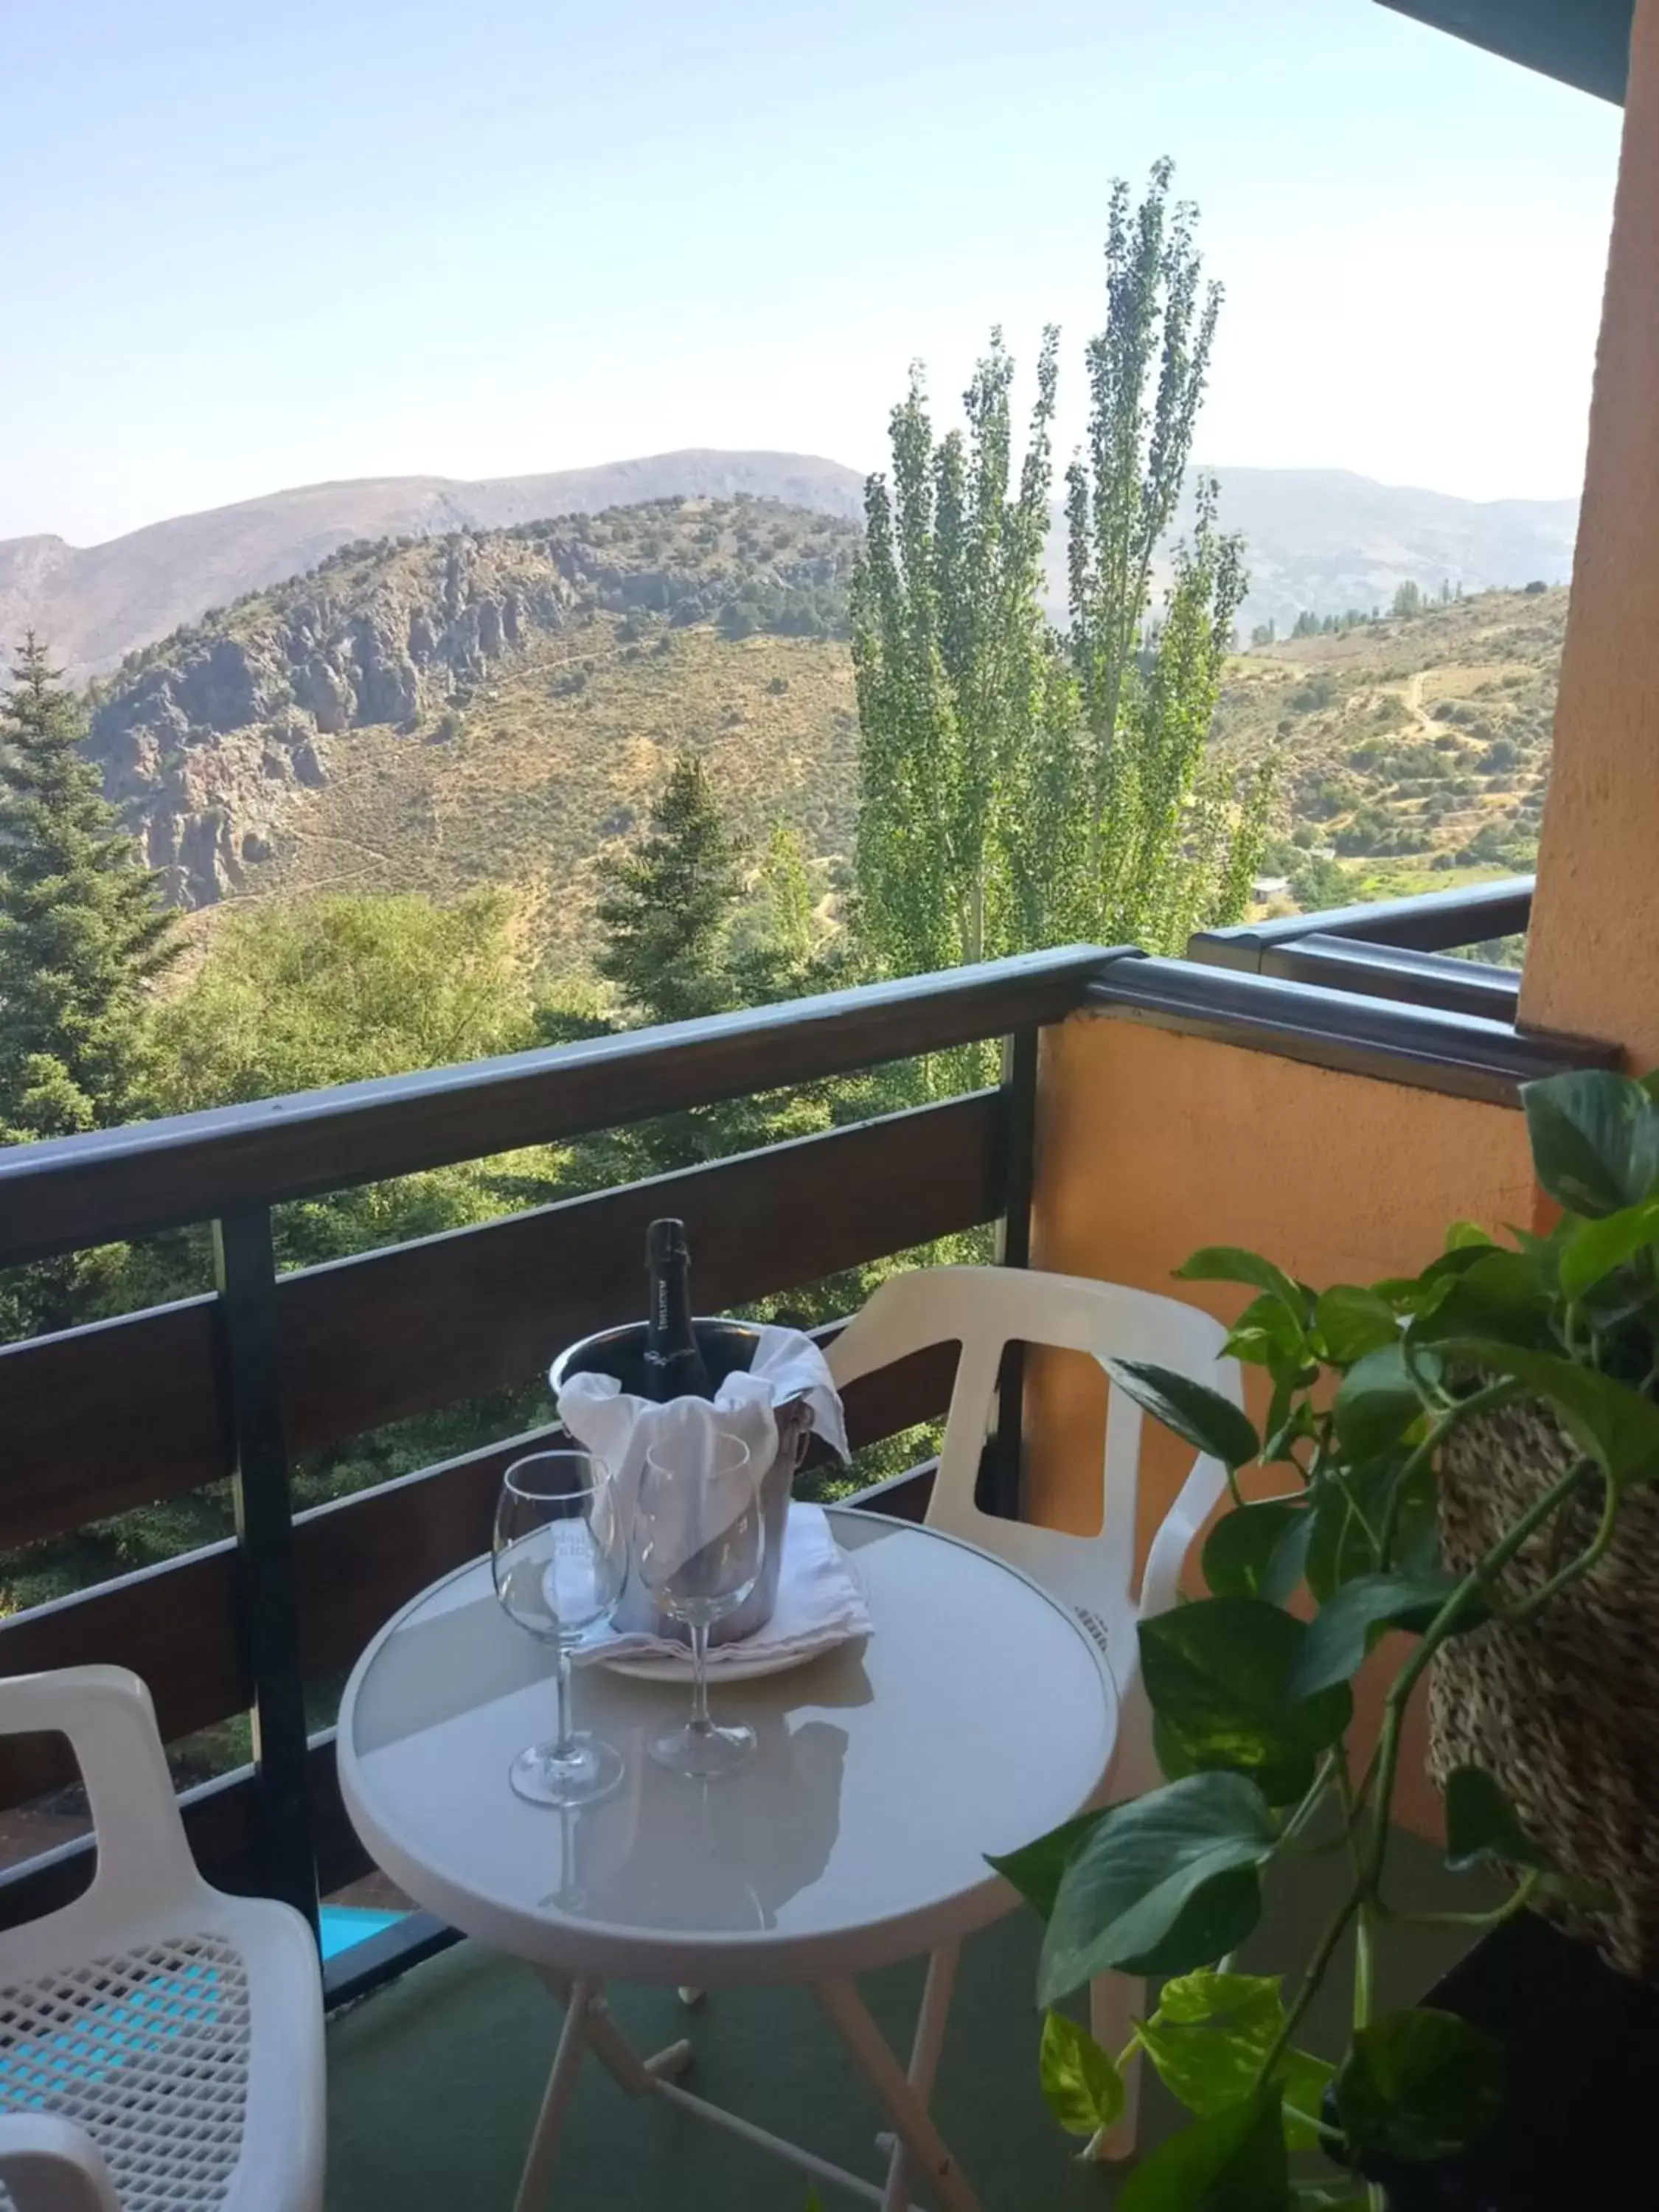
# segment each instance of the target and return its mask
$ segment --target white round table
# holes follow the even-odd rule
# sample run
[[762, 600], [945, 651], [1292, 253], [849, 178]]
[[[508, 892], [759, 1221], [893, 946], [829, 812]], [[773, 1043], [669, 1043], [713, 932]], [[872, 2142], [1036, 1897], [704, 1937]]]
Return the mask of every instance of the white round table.
[[[964, 2212], [976, 2203], [926, 2112], [960, 1939], [1012, 1908], [1015, 1893], [984, 1862], [1058, 1826], [1095, 1798], [1109, 1770], [1116, 1733], [1116, 1700], [1101, 1654], [1073, 1613], [1026, 1577], [982, 1551], [926, 1528], [843, 1509], [830, 1522], [862, 1579], [876, 1632], [788, 1672], [725, 1686], [710, 1672], [714, 1709], [756, 1726], [759, 1755], [738, 1774], [700, 1784], [658, 1768], [644, 1746], [690, 1687], [627, 1680], [597, 1665], [578, 1668], [574, 1717], [623, 1753], [623, 1785], [599, 1804], [563, 1813], [524, 1802], [508, 1786], [511, 1759], [554, 1723], [550, 1654], [508, 1621], [494, 1596], [488, 1559], [461, 1569], [413, 1601], [379, 1633], [355, 1668], [340, 1709], [337, 1752], [343, 1797], [356, 1829], [377, 1863], [412, 1899], [481, 1942], [532, 1963], [568, 2002], [566, 2024], [518, 2203], [540, 2211], [556, 2136], [584, 2048], [594, 2050], [627, 2088], [671, 2096], [877, 2203], [903, 2203], [907, 2170], [930, 2179], [939, 2203]], [[746, 1983], [811, 1983], [897, 2129], [885, 2188], [832, 2166], [674, 2087], [690, 2045], [641, 2061], [605, 2015], [600, 1989], [605, 1978], [702, 1988]], [[923, 1952], [933, 1955], [908, 2078], [871, 2022], [851, 1976]]]

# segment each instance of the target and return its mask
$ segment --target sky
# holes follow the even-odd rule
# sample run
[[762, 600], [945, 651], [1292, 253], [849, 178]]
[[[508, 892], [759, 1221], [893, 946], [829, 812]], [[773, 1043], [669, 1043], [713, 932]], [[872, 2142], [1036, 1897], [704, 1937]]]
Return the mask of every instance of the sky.
[[474, 477], [568, 468], [693, 445], [786, 448], [878, 465], [888, 413], [917, 357], [948, 413], [994, 322], [1028, 367], [1045, 321], [1062, 325], [1060, 456], [1083, 425], [1082, 346], [1104, 319], [1100, 254], [1110, 180], [1172, 155], [1178, 189], [1198, 202], [1206, 267], [1227, 289], [1197, 453], [1214, 464], [1337, 467], [1475, 498], [1571, 496], [1579, 487], [1620, 112], [1364, 0], [0, 0], [0, 79], [9, 82], [0, 149], [0, 538], [51, 531], [83, 545], [171, 515], [325, 478], [410, 473]]

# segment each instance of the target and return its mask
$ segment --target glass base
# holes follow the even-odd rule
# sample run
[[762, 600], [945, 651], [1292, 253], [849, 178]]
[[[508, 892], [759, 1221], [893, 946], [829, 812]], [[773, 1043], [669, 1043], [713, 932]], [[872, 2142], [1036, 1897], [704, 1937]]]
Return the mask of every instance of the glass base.
[[529, 1802], [551, 1807], [573, 1807], [591, 1803], [611, 1794], [623, 1779], [623, 1759], [612, 1744], [581, 1732], [573, 1737], [568, 1755], [559, 1755], [556, 1743], [549, 1741], [530, 1747], [516, 1757], [508, 1771], [513, 1791]]
[[687, 1723], [663, 1731], [650, 1741], [651, 1758], [671, 1771], [696, 1779], [716, 1779], [742, 1768], [755, 1754], [757, 1741], [755, 1731], [746, 1725], [717, 1726], [707, 1723], [699, 1727]]

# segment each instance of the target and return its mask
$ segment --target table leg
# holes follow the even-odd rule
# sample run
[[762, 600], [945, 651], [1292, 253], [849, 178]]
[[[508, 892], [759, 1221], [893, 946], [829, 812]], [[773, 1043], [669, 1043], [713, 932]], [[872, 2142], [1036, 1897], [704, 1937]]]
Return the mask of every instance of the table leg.
[[[929, 1961], [908, 2073], [910, 2087], [925, 2108], [930, 2103], [942, 2050], [959, 1955], [960, 1944], [953, 1942], [933, 1953]], [[902, 2139], [894, 2139], [890, 2151], [888, 2179], [883, 2198], [883, 2212], [899, 2212], [908, 2203], [909, 2159]]]
[[557, 2142], [575, 2085], [589, 2034], [588, 2008], [600, 1984], [578, 1978], [565, 1991], [567, 2008], [556, 2054], [515, 2199], [514, 2212], [544, 2212]]
[[[682, 2039], [648, 2057], [641, 2057], [615, 2023], [602, 1993], [602, 1984], [592, 1983], [585, 2012], [585, 2041], [625, 2093], [635, 2096], [651, 2094], [661, 2081], [676, 2079], [691, 2063], [694, 2050], [689, 2040]], [[574, 1985], [569, 1978], [546, 1968], [537, 1968], [539, 1978], [561, 2002], [570, 2004]]]
[[[906, 2074], [883, 2039], [850, 1978], [842, 1977], [814, 1984], [815, 1991], [860, 2073], [893, 2122], [902, 2154], [945, 2212], [980, 2212], [978, 2201], [935, 2127], [915, 2081]], [[947, 1952], [951, 1963], [937, 1979], [931, 1966], [920, 2021], [912, 2075], [918, 2074], [928, 2046], [933, 2045], [929, 2074], [936, 2065], [955, 1961]], [[902, 2202], [894, 2197], [891, 2164], [884, 2203]], [[929, 2001], [938, 1989], [938, 1998], [930, 2010]]]

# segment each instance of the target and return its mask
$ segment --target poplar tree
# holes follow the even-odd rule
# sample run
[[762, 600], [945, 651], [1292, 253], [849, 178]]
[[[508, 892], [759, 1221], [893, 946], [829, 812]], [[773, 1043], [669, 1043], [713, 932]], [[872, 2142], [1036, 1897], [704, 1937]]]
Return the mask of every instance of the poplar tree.
[[1263, 834], [1272, 761], [1239, 770], [1210, 746], [1223, 666], [1246, 585], [1241, 539], [1220, 531], [1214, 482], [1197, 483], [1187, 538], [1173, 549], [1164, 607], [1153, 614], [1154, 563], [1182, 501], [1222, 294], [1203, 282], [1192, 207], [1170, 202], [1171, 164], [1161, 161], [1138, 206], [1121, 180], [1111, 193], [1106, 246], [1107, 323], [1085, 349], [1091, 405], [1085, 445], [1066, 474], [1066, 628], [1054, 631], [1042, 609], [1059, 339], [1047, 332], [1018, 490], [1012, 497], [1011, 362], [999, 331], [965, 398], [966, 432], [934, 436], [920, 371], [891, 420], [891, 472], [866, 484], [866, 549], [854, 583], [852, 613], [860, 726], [856, 925], [866, 957], [891, 973], [913, 972], [1083, 938], [1177, 951], [1191, 927], [1242, 914]]
[[1052, 655], [1041, 599], [1051, 476], [1050, 432], [1055, 392], [1058, 335], [1045, 334], [1026, 450], [1014, 484], [1011, 394], [1015, 367], [997, 331], [963, 399], [967, 429], [935, 437], [920, 368], [891, 419], [892, 480], [874, 475], [866, 487], [866, 546], [852, 587], [853, 646], [860, 721], [860, 802], [855, 861], [860, 935], [880, 964], [898, 974], [979, 960], [1007, 950], [1018, 927], [1007, 867], [1007, 836], [1041, 720]]

